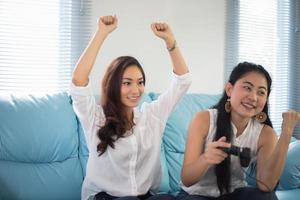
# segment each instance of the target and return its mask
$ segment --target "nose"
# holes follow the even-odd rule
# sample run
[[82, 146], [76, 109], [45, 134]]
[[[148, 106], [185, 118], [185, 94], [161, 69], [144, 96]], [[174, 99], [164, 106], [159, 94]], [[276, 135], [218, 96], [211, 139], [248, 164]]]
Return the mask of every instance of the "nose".
[[253, 101], [257, 101], [257, 95], [255, 91], [251, 91], [253, 92], [250, 92], [249, 97], [249, 99]]
[[132, 92], [137, 93], [139, 93], [139, 85], [137, 84], [132, 84], [132, 89], [131, 87]]

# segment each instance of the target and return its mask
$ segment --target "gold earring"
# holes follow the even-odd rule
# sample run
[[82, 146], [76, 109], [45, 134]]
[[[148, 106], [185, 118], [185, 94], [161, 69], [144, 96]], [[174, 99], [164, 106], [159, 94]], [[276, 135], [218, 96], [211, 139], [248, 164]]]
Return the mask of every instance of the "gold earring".
[[263, 123], [266, 121], [267, 117], [266, 113], [262, 111], [263, 112], [261, 112], [255, 116], [255, 118], [258, 122]]
[[225, 111], [228, 113], [232, 112], [231, 111], [231, 107], [230, 98], [228, 98], [226, 103], [225, 104]]

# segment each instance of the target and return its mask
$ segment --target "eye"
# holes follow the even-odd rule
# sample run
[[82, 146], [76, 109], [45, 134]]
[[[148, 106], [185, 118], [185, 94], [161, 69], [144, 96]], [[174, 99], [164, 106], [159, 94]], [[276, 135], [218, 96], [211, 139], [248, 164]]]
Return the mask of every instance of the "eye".
[[144, 81], [139, 81], [138, 85], [139, 84], [141, 86], [145, 85], [144, 84]]
[[248, 86], [244, 86], [244, 89], [248, 90], [246, 91], [251, 91], [251, 88]]
[[264, 91], [258, 91], [258, 95], [261, 96], [265, 96], [266, 94], [266, 92]]
[[128, 86], [132, 83], [127, 81], [122, 83], [122, 84], [126, 86]]

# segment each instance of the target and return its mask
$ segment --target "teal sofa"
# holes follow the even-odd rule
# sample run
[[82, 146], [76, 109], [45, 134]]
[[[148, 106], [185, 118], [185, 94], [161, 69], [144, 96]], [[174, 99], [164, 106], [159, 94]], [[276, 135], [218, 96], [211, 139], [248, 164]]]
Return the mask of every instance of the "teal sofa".
[[[55, 93], [57, 94], [20, 96], [14, 95], [0, 95], [0, 200], [8, 200], [21, 199], [30, 200], [61, 200], [68, 199], [73, 200], [80, 199], [81, 185], [85, 175], [85, 167], [88, 156], [88, 152], [81, 127], [72, 108], [72, 101], [70, 97], [67, 93]], [[161, 163], [163, 171], [163, 176], [160, 189], [160, 192], [166, 192], [175, 194], [179, 189], [180, 171], [184, 152], [187, 128], [190, 121], [194, 114], [198, 111], [207, 108], [216, 103], [219, 97], [218, 95], [195, 94], [187, 94], [172, 113], [167, 123], [163, 140], [161, 154]], [[280, 182], [277, 193], [280, 200], [296, 200], [300, 195], [300, 144], [297, 139], [291, 143], [286, 167]], [[149, 93], [143, 96], [143, 101], [154, 101], [159, 95], [155, 93]]]

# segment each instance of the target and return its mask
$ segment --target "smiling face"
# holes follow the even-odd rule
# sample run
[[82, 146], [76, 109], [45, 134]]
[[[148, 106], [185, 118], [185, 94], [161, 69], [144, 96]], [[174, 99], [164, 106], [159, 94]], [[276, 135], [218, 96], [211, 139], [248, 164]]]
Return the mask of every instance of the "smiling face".
[[139, 68], [135, 65], [131, 65], [126, 68], [123, 74], [121, 86], [121, 101], [125, 108], [129, 108], [130, 110], [137, 106], [138, 106], [139, 103], [142, 96], [144, 92], [144, 80], [143, 75]]
[[231, 109], [231, 113], [240, 117], [245, 118], [250, 118], [256, 115], [262, 111], [267, 101], [268, 90], [267, 81], [264, 75], [256, 72], [251, 72], [246, 74], [237, 81], [232, 85], [231, 83], [227, 83], [226, 88], [226, 94], [230, 97]]

